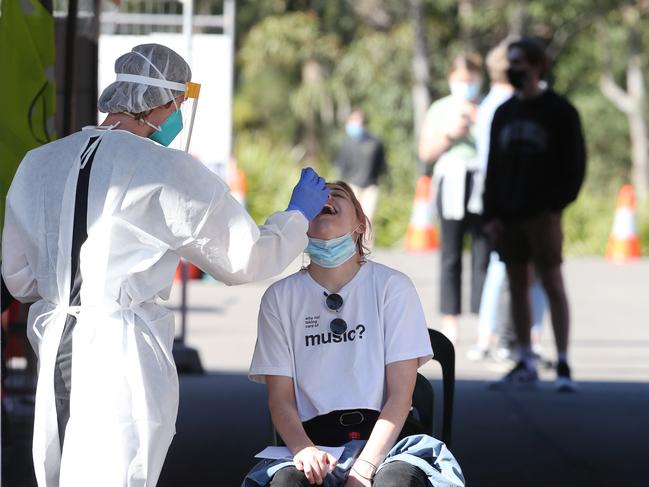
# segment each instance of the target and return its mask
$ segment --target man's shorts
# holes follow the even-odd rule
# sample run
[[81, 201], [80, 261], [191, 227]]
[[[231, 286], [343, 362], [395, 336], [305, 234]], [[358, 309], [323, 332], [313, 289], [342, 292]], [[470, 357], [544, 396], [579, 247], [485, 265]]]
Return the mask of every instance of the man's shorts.
[[497, 250], [503, 262], [508, 265], [522, 265], [532, 261], [540, 269], [547, 269], [558, 266], [562, 263], [562, 252], [563, 234], [561, 224], [562, 213], [546, 211], [534, 217], [503, 222], [503, 231], [497, 243]]

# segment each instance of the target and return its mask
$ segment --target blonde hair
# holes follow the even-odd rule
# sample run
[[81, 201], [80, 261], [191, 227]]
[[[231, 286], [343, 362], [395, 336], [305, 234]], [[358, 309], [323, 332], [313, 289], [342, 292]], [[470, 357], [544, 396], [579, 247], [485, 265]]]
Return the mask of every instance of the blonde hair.
[[492, 83], [497, 82], [501, 83], [508, 82], [507, 73], [506, 73], [509, 66], [508, 55], [508, 42], [502, 41], [488, 52], [486, 59], [486, 65], [490, 80]]
[[482, 58], [478, 53], [468, 52], [459, 54], [454, 58], [450, 65], [449, 71], [449, 75], [460, 69], [466, 69], [466, 70], [474, 73], [481, 74], [482, 66]]
[[370, 242], [371, 234], [371, 222], [364, 212], [360, 202], [349, 185], [343, 181], [326, 182], [327, 187], [331, 189], [335, 188], [340, 190], [348, 196], [354, 208], [357, 219], [362, 227], [362, 231], [359, 231], [359, 237], [356, 241], [356, 245], [357, 251], [362, 258], [370, 253], [370, 251], [368, 244]]

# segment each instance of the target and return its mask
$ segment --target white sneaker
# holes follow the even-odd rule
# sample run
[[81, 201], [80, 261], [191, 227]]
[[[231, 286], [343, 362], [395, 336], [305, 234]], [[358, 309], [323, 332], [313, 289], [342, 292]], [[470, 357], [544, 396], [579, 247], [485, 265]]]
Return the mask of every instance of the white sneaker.
[[523, 361], [519, 361], [513, 369], [498, 381], [492, 382], [488, 385], [488, 389], [495, 390], [522, 389], [528, 389], [535, 388], [538, 383], [538, 374], [535, 368], [530, 368]]
[[571, 373], [570, 368], [566, 362], [559, 362], [557, 365], [557, 378], [554, 384], [555, 390], [558, 392], [576, 392], [577, 387], [571, 377]]

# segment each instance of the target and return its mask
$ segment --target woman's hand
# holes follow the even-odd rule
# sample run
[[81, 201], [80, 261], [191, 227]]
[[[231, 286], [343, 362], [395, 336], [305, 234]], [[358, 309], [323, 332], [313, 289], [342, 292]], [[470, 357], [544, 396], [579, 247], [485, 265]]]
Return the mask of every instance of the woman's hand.
[[357, 474], [353, 468], [350, 473], [345, 484], [345, 487], [369, 487], [373, 484], [371, 481], [363, 478], [358, 474]]
[[446, 127], [445, 134], [449, 141], [448, 143], [466, 136], [469, 132], [472, 124], [471, 119], [469, 114], [465, 112], [457, 112], [452, 118], [451, 116]]
[[309, 483], [314, 484], [321, 485], [326, 475], [335, 468], [337, 461], [333, 456], [312, 446], [301, 450], [294, 456], [293, 460], [297, 469], [303, 471]]

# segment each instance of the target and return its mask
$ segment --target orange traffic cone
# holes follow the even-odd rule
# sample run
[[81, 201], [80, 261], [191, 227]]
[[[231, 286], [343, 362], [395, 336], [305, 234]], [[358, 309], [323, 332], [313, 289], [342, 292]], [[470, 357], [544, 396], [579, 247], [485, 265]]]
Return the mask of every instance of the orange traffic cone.
[[432, 187], [432, 180], [430, 176], [421, 176], [417, 183], [411, 219], [407, 229], [405, 245], [407, 251], [414, 252], [422, 252], [435, 250], [439, 246], [437, 230], [433, 224], [434, 207]]
[[245, 172], [241, 168], [234, 166], [229, 173], [229, 180], [228, 182], [232, 196], [240, 203], [245, 207], [246, 203], [246, 196], [247, 184]]
[[637, 234], [635, 221], [636, 205], [636, 200], [633, 188], [630, 184], [622, 186], [618, 196], [612, 232], [609, 238], [607, 247], [606, 256], [609, 260], [620, 262], [632, 260], [640, 257], [640, 242]]

